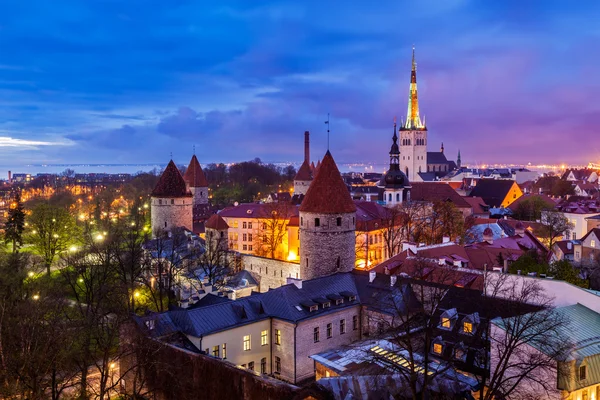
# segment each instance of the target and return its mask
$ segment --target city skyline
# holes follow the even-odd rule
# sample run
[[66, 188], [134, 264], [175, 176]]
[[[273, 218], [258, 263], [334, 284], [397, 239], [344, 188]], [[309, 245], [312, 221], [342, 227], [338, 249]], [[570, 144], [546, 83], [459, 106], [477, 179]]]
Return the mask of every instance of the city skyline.
[[242, 3], [209, 7], [188, 2], [143, 4], [89, 3], [63, 5], [34, 2], [8, 5], [0, 21], [0, 54], [10, 54], [0, 59], [0, 155], [4, 164], [45, 163], [164, 163], [172, 151], [177, 159], [188, 159], [194, 145], [200, 161], [238, 161], [255, 158], [297, 162], [302, 159], [302, 132], [310, 130], [314, 157], [321, 157], [326, 151], [326, 115], [331, 112], [331, 150], [339, 161], [385, 163], [395, 115], [399, 120], [406, 115], [412, 45], [416, 46], [420, 105], [429, 129], [429, 150], [437, 150], [443, 141], [448, 157], [454, 159], [459, 148], [463, 159], [474, 163], [583, 163], [600, 160], [600, 145], [593, 139], [600, 117], [598, 106], [599, 72], [594, 68], [600, 57], [591, 50], [599, 34], [593, 23], [600, 10], [595, 3], [532, 2], [525, 5], [513, 2], [485, 6], [466, 1], [377, 4], [373, 5], [266, 2], [248, 8]]

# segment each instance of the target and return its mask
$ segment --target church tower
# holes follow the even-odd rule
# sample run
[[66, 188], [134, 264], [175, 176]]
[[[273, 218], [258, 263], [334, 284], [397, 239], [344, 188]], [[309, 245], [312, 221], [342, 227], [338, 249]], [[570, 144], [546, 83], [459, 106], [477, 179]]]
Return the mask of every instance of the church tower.
[[349, 272], [355, 267], [355, 242], [356, 207], [344, 182], [331, 154], [328, 150], [317, 172], [307, 191], [299, 209], [300, 224], [299, 228], [300, 242], [300, 277], [304, 280], [311, 279], [339, 272]]
[[400, 169], [400, 153], [398, 143], [397, 144], [398, 138], [396, 134], [396, 123], [394, 119], [394, 125], [393, 142], [390, 151], [390, 161], [389, 168], [382, 180], [384, 190], [383, 193], [383, 200], [387, 207], [393, 207], [402, 203], [410, 200], [410, 189], [411, 187], [408, 179], [404, 172]]
[[411, 80], [410, 85], [408, 107], [406, 120], [400, 128], [400, 168], [412, 182], [421, 180], [418, 176], [419, 172], [427, 173], [427, 129], [424, 121], [420, 119], [417, 89], [415, 51], [413, 46]]

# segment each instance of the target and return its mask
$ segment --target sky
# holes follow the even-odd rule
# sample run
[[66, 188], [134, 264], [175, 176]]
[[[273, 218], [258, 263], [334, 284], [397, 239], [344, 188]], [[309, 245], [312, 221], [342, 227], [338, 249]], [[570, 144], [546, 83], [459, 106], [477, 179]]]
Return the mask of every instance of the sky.
[[166, 163], [172, 155], [176, 162], [187, 163], [194, 150], [201, 163], [242, 161], [259, 157], [267, 162], [301, 162], [304, 130], [310, 130], [312, 158], [321, 158], [327, 149], [326, 118], [331, 115], [330, 148], [337, 162], [387, 162], [394, 118], [406, 116], [412, 45], [416, 48], [418, 86], [421, 116], [425, 116], [429, 132], [429, 151], [437, 151], [443, 141], [447, 156], [453, 159], [460, 148], [463, 163], [586, 163], [600, 158], [600, 1], [511, 0], [321, 1], [91, 0], [0, 0], [0, 165], [38, 163]]

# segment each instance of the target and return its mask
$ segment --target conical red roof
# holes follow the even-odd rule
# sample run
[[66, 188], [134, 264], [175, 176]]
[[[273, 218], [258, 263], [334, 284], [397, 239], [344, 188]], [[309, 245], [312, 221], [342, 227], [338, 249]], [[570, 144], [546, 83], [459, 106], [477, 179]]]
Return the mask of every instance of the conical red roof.
[[194, 154], [183, 177], [184, 181], [188, 184], [189, 187], [208, 187], [208, 183], [196, 156]]
[[209, 218], [205, 224], [205, 228], [213, 229], [218, 230], [224, 230], [229, 228], [229, 227], [226, 221], [218, 214], [214, 214]]
[[295, 177], [294, 176], [294, 180], [303, 181], [308, 181], [312, 180], [312, 175], [310, 167], [307, 161], [305, 160], [299, 169]]
[[152, 197], [191, 197], [192, 195], [187, 189], [186, 184], [180, 172], [173, 161], [172, 159], [163, 172], [157, 184], [151, 194]]
[[356, 207], [344, 182], [332, 156], [328, 150], [319, 168], [318, 172], [311, 183], [299, 209], [302, 212], [307, 212], [327, 214], [347, 213], [356, 212]]

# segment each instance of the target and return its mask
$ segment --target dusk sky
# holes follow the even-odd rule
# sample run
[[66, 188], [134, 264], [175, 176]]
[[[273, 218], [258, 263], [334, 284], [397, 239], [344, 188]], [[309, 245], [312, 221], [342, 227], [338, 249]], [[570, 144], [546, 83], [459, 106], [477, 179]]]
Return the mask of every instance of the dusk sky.
[[599, 1], [470, 1], [466, 0], [372, 1], [124, 1], [3, 0], [0, 15], [0, 165], [35, 163], [167, 163], [171, 151], [176, 162], [186, 163], [192, 155], [192, 145], [201, 163], [241, 161], [258, 157], [267, 161], [301, 161], [304, 130], [311, 130], [313, 159], [326, 153], [326, 113], [331, 113], [331, 150], [337, 162], [387, 162], [394, 118], [406, 116], [412, 45], [416, 46], [420, 107], [429, 128], [429, 151], [437, 150], [442, 140], [452, 160], [460, 148], [463, 160], [472, 163], [514, 162], [583, 163], [600, 160], [600, 11]]

